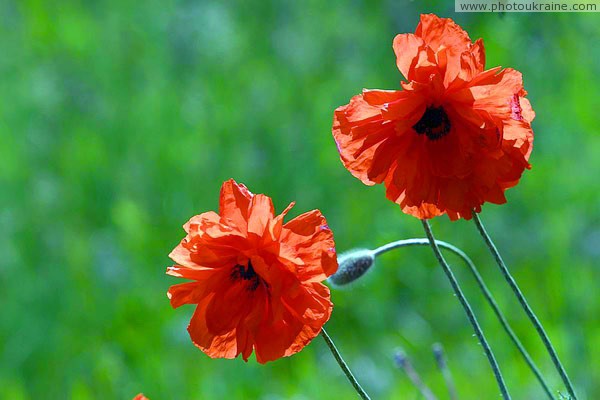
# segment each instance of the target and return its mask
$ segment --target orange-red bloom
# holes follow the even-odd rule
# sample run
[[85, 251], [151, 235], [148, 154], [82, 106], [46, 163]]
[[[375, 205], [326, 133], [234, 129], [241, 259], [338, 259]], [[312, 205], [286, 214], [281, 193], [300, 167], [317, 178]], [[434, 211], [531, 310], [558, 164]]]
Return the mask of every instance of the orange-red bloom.
[[134, 400], [150, 400], [141, 393], [137, 394], [133, 399]]
[[400, 83], [403, 91], [366, 90], [335, 111], [333, 133], [343, 164], [356, 177], [366, 184], [385, 183], [387, 197], [400, 205], [404, 212], [423, 219], [447, 213], [452, 220], [460, 218], [471, 219], [471, 210], [480, 211], [484, 201], [499, 204], [506, 202], [504, 191], [517, 184], [525, 168], [530, 168], [528, 161], [532, 149], [533, 133], [530, 124], [535, 115], [525, 95], [521, 74], [514, 69], [497, 67], [484, 71], [485, 55], [482, 39], [472, 43], [468, 35], [450, 19], [430, 15], [422, 15], [415, 34], [400, 34], [395, 37], [393, 46], [397, 59], [397, 67], [407, 80]]
[[333, 235], [320, 211], [313, 210], [284, 223], [283, 219], [294, 203], [290, 204], [282, 214], [275, 216], [271, 199], [263, 194], [254, 195], [243, 185], [229, 179], [221, 188], [219, 213], [207, 212], [193, 217], [184, 226], [187, 235], [169, 256], [178, 264], [167, 269], [167, 274], [189, 279], [194, 281], [172, 286], [167, 293], [174, 308], [187, 304], [198, 304], [187, 330], [194, 344], [212, 358], [236, 358], [240, 353], [246, 362], [254, 349], [258, 363], [263, 363], [294, 354], [302, 349], [317, 335], [330, 316], [332, 309], [329, 289], [321, 283], [338, 269]]

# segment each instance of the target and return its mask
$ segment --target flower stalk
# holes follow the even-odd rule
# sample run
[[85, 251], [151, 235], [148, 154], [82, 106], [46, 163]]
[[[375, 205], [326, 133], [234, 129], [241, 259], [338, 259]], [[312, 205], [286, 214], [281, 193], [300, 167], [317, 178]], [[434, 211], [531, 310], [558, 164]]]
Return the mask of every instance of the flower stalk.
[[550, 340], [541, 323], [533, 311], [507, 267], [502, 257], [487, 232], [477, 212], [473, 211], [472, 214], [474, 223], [496, 262], [503, 276], [509, 285], [537, 332], [545, 346], [562, 380], [566, 387], [569, 394], [573, 400], [577, 399], [573, 386]]
[[445, 383], [447, 387], [450, 400], [458, 400], [457, 392], [452, 375], [447, 363], [444, 352], [443, 347], [440, 343], [435, 343], [432, 348], [436, 362], [438, 368], [442, 374]]
[[484, 350], [502, 395], [505, 400], [510, 400], [511, 398], [494, 355], [488, 342], [467, 299], [461, 289], [459, 284], [454, 275], [449, 265], [444, 258], [436, 242], [429, 223], [425, 218], [421, 221], [434, 254], [447, 277], [467, 316], [474, 330], [476, 335]]
[[[549, 399], [554, 399], [551, 389], [528, 352], [523, 345], [514, 332], [487, 286], [472, 260], [463, 251], [449, 243], [439, 240], [435, 240], [437, 246], [443, 249], [448, 250], [463, 259], [477, 283], [486, 300], [492, 309], [498, 320], [509, 337], [520, 353], [542, 387]], [[429, 246], [429, 239], [414, 238], [392, 242], [378, 248], [373, 251], [374, 257], [397, 248], [412, 246]]]
[[324, 339], [327, 345], [334, 357], [340, 367], [360, 397], [364, 400], [370, 400], [370, 398], [367, 393], [366, 393], [352, 373], [335, 345], [333, 341], [324, 328], [321, 328], [321, 335]]
[[394, 360], [398, 368], [403, 369], [407, 375], [409, 379], [417, 389], [421, 395], [425, 400], [437, 400], [437, 397], [433, 393], [429, 387], [424, 383], [422, 379], [418, 373], [414, 368], [410, 360], [406, 354], [403, 350], [399, 349], [394, 356]]
[[[376, 257], [398, 248], [418, 246], [430, 246], [428, 238], [412, 238], [392, 242], [379, 247], [373, 250], [366, 250], [362, 249], [349, 252], [340, 256], [340, 269], [333, 275], [329, 279], [330, 283], [339, 286], [350, 283], [359, 278], [370, 268], [374, 265]], [[449, 243], [439, 240], [435, 240], [438, 247], [451, 252], [458, 256], [465, 262], [476, 281], [480, 289], [504, 330], [520, 353], [526, 363], [537, 379], [549, 399], [554, 399], [551, 389], [537, 366], [530, 355], [514, 332], [483, 279], [472, 260], [463, 251]]]

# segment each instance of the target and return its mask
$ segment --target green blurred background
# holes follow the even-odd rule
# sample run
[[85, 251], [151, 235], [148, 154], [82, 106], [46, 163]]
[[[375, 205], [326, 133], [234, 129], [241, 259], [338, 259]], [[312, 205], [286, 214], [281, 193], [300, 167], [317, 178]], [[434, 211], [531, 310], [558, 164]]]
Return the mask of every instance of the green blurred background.
[[[510, 66], [522, 71], [536, 113], [533, 164], [503, 206], [485, 205], [482, 216], [520, 284], [547, 329], [583, 400], [600, 398], [600, 203], [598, 195], [600, 168], [600, 14], [454, 14], [452, 2], [352, 1], [213, 1], [0, 1], [0, 399], [129, 399], [141, 391], [153, 399], [305, 399], [354, 398], [354, 394], [320, 337], [297, 355], [264, 365], [240, 360], [211, 360], [193, 346], [185, 329], [194, 307], [171, 309], [165, 291], [178, 280], [164, 275], [169, 253], [184, 235], [181, 225], [192, 215], [217, 208], [219, 186], [232, 176], [255, 192], [272, 196], [279, 211], [293, 199], [298, 203], [291, 216], [316, 208], [322, 209], [335, 233], [338, 252], [357, 247], [374, 247], [397, 239], [423, 236], [421, 224], [384, 198], [384, 187], [365, 187], [342, 167], [330, 132], [333, 110], [364, 88], [397, 89], [400, 80], [391, 46], [395, 33], [414, 31], [421, 11], [454, 18], [475, 38], [485, 38], [488, 66]], [[443, 343], [462, 399], [500, 398], [486, 359], [429, 248], [414, 248], [384, 255], [373, 272], [349, 289], [332, 292], [336, 307], [327, 328], [365, 388], [377, 399], [415, 399], [419, 397], [403, 372], [395, 369], [391, 358], [396, 347], [404, 347], [427, 383], [444, 399], [446, 391], [431, 354], [432, 343]], [[471, 223], [442, 217], [432, 221], [437, 237], [457, 244], [474, 258], [516, 330], [556, 390], [562, 388], [543, 347], [500, 276]], [[541, 389], [500, 328], [469, 275], [456, 258], [449, 256], [486, 330], [515, 399], [542, 399]]]

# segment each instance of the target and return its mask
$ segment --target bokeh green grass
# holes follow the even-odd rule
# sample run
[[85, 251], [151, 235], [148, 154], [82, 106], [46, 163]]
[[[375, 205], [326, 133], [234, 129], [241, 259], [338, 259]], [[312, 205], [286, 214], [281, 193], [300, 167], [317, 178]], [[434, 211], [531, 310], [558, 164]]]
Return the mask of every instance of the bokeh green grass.
[[[210, 360], [192, 345], [185, 329], [193, 308], [170, 309], [165, 290], [177, 280], [164, 275], [169, 252], [183, 236], [181, 225], [193, 214], [217, 208], [219, 184], [231, 177], [273, 197], [279, 211], [293, 199], [298, 203], [291, 216], [320, 207], [335, 232], [338, 250], [376, 246], [401, 238], [422, 237], [421, 225], [385, 199], [383, 187], [365, 187], [341, 166], [330, 132], [333, 109], [364, 88], [398, 88], [399, 76], [390, 44], [395, 33], [413, 31], [422, 11], [455, 18], [475, 38], [485, 38], [488, 66], [511, 66], [522, 71], [536, 113], [533, 168], [509, 194], [507, 206], [486, 205], [482, 214], [512, 270], [545, 325], [583, 399], [600, 399], [600, 203], [598, 195], [600, 170], [600, 25], [596, 14], [454, 14], [452, 2], [351, 1], [347, 2], [203, 1], [6, 1], [0, 5], [0, 399], [128, 399], [141, 390], [152, 399], [302, 399], [351, 398], [355, 396], [319, 337], [298, 355], [264, 365], [238, 360]], [[334, 312], [328, 328], [353, 370], [374, 398], [414, 399], [418, 396], [406, 377], [393, 367], [392, 354], [397, 345], [406, 349], [424, 378], [441, 397], [446, 392], [430, 351], [433, 342], [443, 342], [460, 394], [467, 399], [498, 399], [497, 388], [481, 349], [431, 252], [425, 248], [384, 255], [373, 272], [349, 289], [333, 292]], [[471, 222], [450, 223], [445, 216], [432, 222], [438, 237], [460, 246], [476, 261], [517, 331], [555, 388], [561, 385], [540, 343], [492, 263]], [[511, 347], [460, 262], [449, 256], [480, 316], [515, 399], [538, 399], [544, 396], [516, 351]]]

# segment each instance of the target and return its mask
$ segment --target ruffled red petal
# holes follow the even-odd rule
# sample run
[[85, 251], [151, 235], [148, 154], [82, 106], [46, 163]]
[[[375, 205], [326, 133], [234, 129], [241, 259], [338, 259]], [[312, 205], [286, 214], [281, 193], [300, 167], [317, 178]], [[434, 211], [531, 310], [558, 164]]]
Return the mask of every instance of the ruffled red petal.
[[418, 56], [421, 51], [424, 51], [425, 43], [422, 38], [412, 34], [398, 34], [394, 39], [393, 44], [393, 48], [396, 55], [396, 63], [399, 70], [408, 81], [412, 78], [409, 75], [411, 70], [413, 70], [419, 58]]
[[455, 54], [460, 54], [471, 46], [471, 40], [466, 32], [450, 18], [441, 18], [433, 14], [422, 14], [420, 18], [420, 22], [416, 28], [415, 35], [423, 39], [424, 43], [436, 52], [442, 48], [450, 49]]
[[419, 112], [424, 109], [424, 103], [420, 97], [410, 99], [404, 92], [366, 91], [363, 94], [352, 98], [350, 104], [338, 108], [334, 115], [333, 134], [344, 166], [356, 177], [366, 184], [371, 185], [383, 182], [396, 160], [394, 149], [398, 147], [400, 134], [409, 129], [417, 122]]
[[302, 282], [321, 282], [336, 272], [338, 267], [333, 234], [327, 223], [325, 218], [319, 210], [314, 210], [296, 217], [284, 225], [281, 239], [284, 249], [280, 252], [283, 257], [290, 255], [294, 257], [291, 261], [295, 267], [295, 273]]
[[231, 359], [236, 357], [246, 349], [238, 347], [236, 332], [235, 328], [229, 331], [226, 331], [219, 334], [212, 333], [207, 327], [206, 323], [207, 319], [206, 315], [208, 305], [212, 299], [212, 295], [202, 299], [198, 304], [195, 310], [188, 327], [188, 331], [193, 342], [199, 348], [211, 358], [226, 358]]
[[222, 218], [230, 220], [232, 225], [236, 226], [243, 232], [247, 231], [248, 211], [253, 194], [243, 184], [239, 184], [232, 179], [231, 179], [223, 183], [220, 194], [219, 213]]

